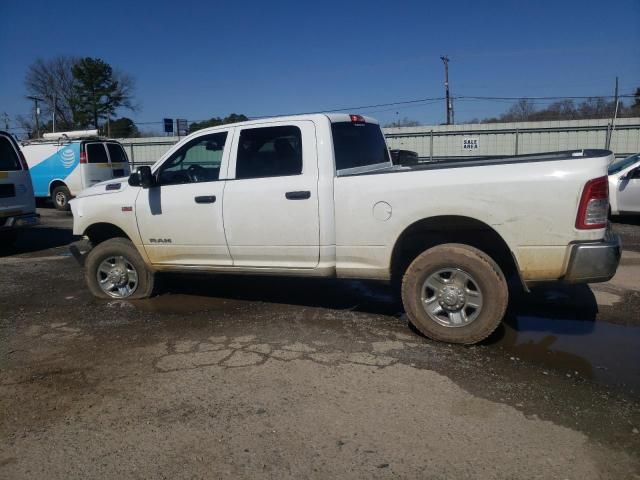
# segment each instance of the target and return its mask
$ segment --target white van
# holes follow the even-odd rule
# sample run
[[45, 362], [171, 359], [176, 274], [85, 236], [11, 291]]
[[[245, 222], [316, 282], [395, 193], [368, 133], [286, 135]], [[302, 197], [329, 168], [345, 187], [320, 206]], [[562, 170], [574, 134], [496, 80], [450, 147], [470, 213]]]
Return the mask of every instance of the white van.
[[9, 133], [0, 131], [0, 247], [6, 246], [13, 243], [20, 228], [38, 224], [33, 188], [27, 164], [19, 149], [18, 144]]
[[43, 135], [43, 139], [22, 142], [21, 147], [31, 172], [35, 196], [39, 198], [51, 198], [56, 208], [60, 210], [69, 210], [69, 200], [77, 195], [80, 191], [102, 181], [128, 176], [130, 173], [129, 160], [121, 144], [116, 141], [98, 137], [96, 130], [53, 133]]

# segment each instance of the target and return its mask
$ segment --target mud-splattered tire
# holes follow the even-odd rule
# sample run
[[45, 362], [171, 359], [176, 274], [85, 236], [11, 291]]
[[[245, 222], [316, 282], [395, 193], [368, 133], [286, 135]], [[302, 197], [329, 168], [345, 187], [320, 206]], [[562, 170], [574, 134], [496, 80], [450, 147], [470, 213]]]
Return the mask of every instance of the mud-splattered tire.
[[155, 278], [153, 272], [148, 269], [144, 261], [133, 244], [126, 238], [112, 238], [99, 244], [89, 252], [85, 260], [85, 278], [90, 291], [96, 297], [106, 299], [137, 299], [148, 298], [153, 294], [154, 282]]
[[70, 206], [69, 202], [71, 199], [71, 195], [69, 189], [65, 186], [60, 185], [54, 188], [52, 192], [51, 198], [56, 209], [62, 211], [70, 211]]
[[405, 272], [402, 283], [402, 301], [410, 321], [421, 333], [432, 339], [449, 343], [468, 344], [478, 343], [490, 335], [500, 324], [508, 304], [508, 286], [502, 271], [493, 259], [479, 249], [467, 245], [450, 243], [441, 245], [428, 249], [416, 258]]

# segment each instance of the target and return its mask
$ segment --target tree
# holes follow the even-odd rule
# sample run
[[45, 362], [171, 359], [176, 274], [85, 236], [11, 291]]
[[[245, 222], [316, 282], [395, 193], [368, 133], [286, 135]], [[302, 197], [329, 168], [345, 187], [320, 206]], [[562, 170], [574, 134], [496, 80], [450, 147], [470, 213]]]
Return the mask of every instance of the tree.
[[228, 116], [223, 118], [218, 117], [214, 117], [204, 121], [200, 122], [194, 122], [190, 124], [189, 129], [189, 133], [192, 133], [198, 130], [214, 126], [217, 126], [231, 123], [235, 123], [249, 120], [249, 118], [242, 114], [233, 113]]
[[114, 71], [110, 65], [98, 58], [84, 57], [72, 66], [72, 72], [74, 80], [74, 106], [77, 113], [77, 123], [83, 127], [91, 125], [95, 128], [99, 128], [100, 120], [112, 118], [118, 108], [123, 107], [135, 110], [132, 97], [133, 87], [133, 81], [131, 77]]
[[131, 118], [123, 117], [118, 119], [110, 121], [107, 134], [113, 138], [124, 138], [139, 137], [140, 133], [137, 127]]
[[42, 118], [51, 118], [54, 107], [56, 114], [56, 125], [59, 130], [66, 130], [73, 129], [76, 122], [74, 82], [72, 71], [73, 66], [77, 63], [78, 59], [70, 56], [58, 56], [48, 60], [38, 59], [28, 67], [25, 77], [25, 85], [28, 95], [36, 96], [44, 100], [40, 103], [42, 110]]
[[505, 118], [501, 121], [511, 122], [515, 122], [531, 120], [529, 119], [536, 110], [535, 105], [531, 100], [523, 98], [517, 101], [507, 112], [504, 116]]
[[640, 115], [640, 87], [636, 89], [634, 96], [634, 104], [630, 107], [630, 111], [631, 115]]
[[410, 127], [419, 126], [420, 124], [418, 121], [412, 120], [407, 117], [394, 121], [383, 126], [386, 128], [401, 127]]

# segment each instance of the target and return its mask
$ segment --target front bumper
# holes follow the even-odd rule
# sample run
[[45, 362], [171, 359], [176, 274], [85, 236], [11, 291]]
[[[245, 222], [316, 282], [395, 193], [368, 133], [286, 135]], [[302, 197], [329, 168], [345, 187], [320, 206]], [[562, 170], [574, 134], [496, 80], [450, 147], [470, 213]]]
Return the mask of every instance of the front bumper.
[[572, 245], [567, 272], [563, 280], [569, 283], [590, 283], [605, 282], [611, 279], [615, 274], [620, 260], [621, 252], [621, 242], [619, 236], [613, 234], [608, 232], [604, 239], [598, 242], [577, 243]]
[[34, 213], [23, 215], [16, 215], [0, 218], [0, 231], [11, 230], [11, 229], [27, 227], [36, 225], [40, 223], [39, 219], [41, 215]]

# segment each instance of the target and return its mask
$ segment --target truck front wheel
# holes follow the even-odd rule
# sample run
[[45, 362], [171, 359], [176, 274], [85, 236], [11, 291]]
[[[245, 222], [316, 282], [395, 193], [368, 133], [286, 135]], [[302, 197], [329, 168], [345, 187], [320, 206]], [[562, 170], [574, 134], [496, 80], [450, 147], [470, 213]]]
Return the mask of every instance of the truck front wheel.
[[504, 315], [508, 301], [508, 289], [506, 280], [500, 268], [493, 259], [479, 249], [467, 245], [450, 243], [430, 248], [418, 256], [411, 264], [404, 275], [402, 285], [402, 298], [405, 309], [410, 321], [421, 333], [432, 339], [451, 343], [468, 344], [478, 343], [490, 335], [500, 323]]
[[127, 238], [112, 238], [99, 244], [89, 252], [85, 261], [85, 278], [89, 288], [93, 295], [99, 298], [112, 299], [136, 299], [147, 298], [152, 295], [154, 283], [154, 275], [146, 266], [144, 261], [134, 246]]

